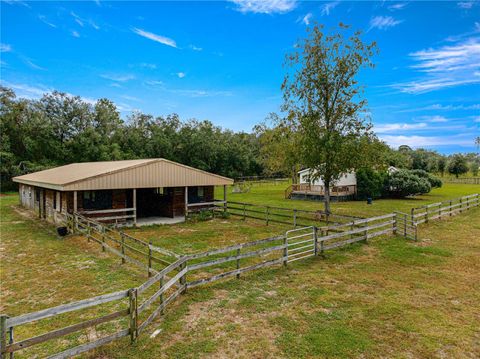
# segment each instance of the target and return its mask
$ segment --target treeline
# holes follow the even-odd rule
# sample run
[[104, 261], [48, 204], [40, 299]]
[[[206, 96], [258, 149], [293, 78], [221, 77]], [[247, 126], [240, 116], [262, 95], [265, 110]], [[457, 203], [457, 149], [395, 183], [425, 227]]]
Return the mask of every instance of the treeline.
[[1, 178], [2, 191], [15, 189], [10, 179], [14, 176], [74, 162], [99, 161], [146, 158], [164, 158], [222, 175], [234, 178], [241, 176], [255, 176], [263, 174], [263, 167], [259, 159], [259, 141], [255, 134], [226, 130], [214, 125], [210, 122], [193, 120], [183, 121], [175, 114], [164, 117], [156, 117], [138, 112], [133, 113], [124, 120], [113, 102], [106, 99], [100, 99], [94, 104], [88, 103], [77, 97], [58, 92], [46, 94], [38, 100], [19, 99], [11, 89], [1, 87], [0, 92], [0, 134]]

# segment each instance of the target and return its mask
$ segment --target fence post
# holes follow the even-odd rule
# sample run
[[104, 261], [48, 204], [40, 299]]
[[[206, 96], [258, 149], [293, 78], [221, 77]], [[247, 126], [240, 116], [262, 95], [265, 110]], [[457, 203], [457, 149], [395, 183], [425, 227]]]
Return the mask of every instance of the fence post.
[[398, 213], [395, 212], [394, 215], [394, 221], [392, 227], [392, 232], [395, 236], [397, 234], [398, 218]]
[[313, 228], [314, 244], [314, 256], [317, 256], [318, 254], [318, 229], [315, 225]]
[[4, 354], [6, 347], [7, 342], [6, 338], [7, 330], [6, 323], [8, 316], [6, 315], [0, 315], [0, 358], [5, 358]]
[[462, 213], [463, 212], [462, 208], [463, 210], [463, 202], [461, 197], [459, 200], [460, 204], [460, 208], [459, 212]]
[[295, 229], [297, 226], [297, 210], [295, 209], [292, 211], [294, 212], [293, 215], [294, 213], [293, 218], [293, 223]]
[[449, 207], [449, 215], [451, 218], [452, 214], [452, 200], [450, 200], [449, 203], [450, 204]]
[[[160, 286], [159, 290], [160, 289], [163, 287], [164, 283], [164, 276], [161, 276], [159, 282]], [[164, 301], [164, 296], [163, 292], [160, 296], [160, 305], [163, 305]], [[164, 314], [164, 308], [162, 308], [161, 313], [162, 314]]]
[[[9, 343], [10, 345], [14, 343], [14, 327], [12, 327], [14, 326], [10, 327], [9, 332]], [[11, 352], [10, 355], [10, 359], [13, 359], [14, 357], [14, 352]]]
[[[181, 285], [185, 286], [184, 291], [185, 293], [186, 287], [186, 274], [184, 274], [180, 279], [179, 281]], [[187, 267], [187, 261], [185, 261], [185, 262], [181, 264], [180, 268], [180, 272], [181, 271]]]
[[243, 207], [243, 220], [246, 220], [246, 205], [244, 202]]
[[288, 239], [286, 234], [284, 237], [284, 248], [283, 255], [284, 257], [283, 264], [286, 268], [287, 267], [288, 257]]
[[152, 245], [152, 241], [150, 238], [149, 242], [148, 251], [148, 277], [151, 277], [152, 261], [152, 251], [151, 247]]
[[411, 211], [411, 221], [414, 222], [414, 214], [415, 208], [412, 208]]
[[121, 240], [121, 252], [123, 256], [122, 257], [122, 264], [124, 264], [126, 263], [125, 256], [125, 246], [124, 248], [125, 240], [125, 236], [123, 232], [120, 232]]
[[[408, 215], [406, 214], [404, 214], [404, 236], [406, 239], [407, 235], [407, 225]], [[413, 222], [412, 223], [413, 225]]]
[[[240, 259], [237, 257], [240, 255], [241, 249], [239, 248], [236, 253], [237, 254], [236, 267], [237, 270], [240, 269]], [[237, 279], [241, 278], [240, 277], [240, 273], [237, 273], [236, 276]]]
[[101, 234], [102, 247], [102, 251], [104, 252], [106, 251], [105, 244], [105, 227], [102, 226], [102, 231], [101, 229], [102, 236]]
[[[322, 239], [320, 242], [320, 253], [323, 257], [324, 251], [324, 242]], [[321, 232], [321, 237], [323, 237], [325, 233], [322, 229]], [[327, 233], [326, 235], [328, 235], [328, 230]]]
[[426, 206], [425, 219], [425, 223], [428, 223], [429, 216], [428, 218], [429, 212], [429, 208], [430, 207]]
[[131, 343], [132, 343], [136, 342], [138, 335], [138, 306], [137, 299], [138, 293], [136, 288], [134, 288], [129, 291], [129, 306], [130, 328], [130, 333]]

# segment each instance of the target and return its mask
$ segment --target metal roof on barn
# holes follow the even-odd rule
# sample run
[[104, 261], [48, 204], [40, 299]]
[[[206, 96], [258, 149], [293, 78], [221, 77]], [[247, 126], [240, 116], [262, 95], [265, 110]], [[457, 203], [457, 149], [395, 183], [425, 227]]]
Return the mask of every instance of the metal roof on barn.
[[25, 184], [62, 191], [114, 189], [138, 188], [173, 187], [219, 185], [228, 185], [233, 183], [232, 179], [214, 174], [161, 158], [149, 159], [114, 161], [91, 162], [75, 163], [15, 177], [13, 181]]

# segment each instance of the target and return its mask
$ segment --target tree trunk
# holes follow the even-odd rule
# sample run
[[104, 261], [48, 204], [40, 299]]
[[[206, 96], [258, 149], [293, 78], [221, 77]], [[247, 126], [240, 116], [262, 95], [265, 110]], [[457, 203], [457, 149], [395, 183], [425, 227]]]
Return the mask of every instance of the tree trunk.
[[324, 200], [325, 206], [325, 210], [326, 214], [330, 214], [330, 181], [328, 180], [324, 180], [325, 192], [324, 196], [325, 202]]
[[297, 182], [297, 172], [295, 166], [293, 166], [291, 174], [292, 184], [296, 184]]

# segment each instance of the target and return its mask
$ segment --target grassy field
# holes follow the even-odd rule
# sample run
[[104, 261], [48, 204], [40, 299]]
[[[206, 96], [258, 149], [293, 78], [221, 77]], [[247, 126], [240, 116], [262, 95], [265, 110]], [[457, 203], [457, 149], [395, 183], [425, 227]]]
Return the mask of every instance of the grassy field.
[[[452, 184], [446, 183], [442, 188], [436, 189], [425, 195], [404, 199], [384, 199], [374, 200], [373, 205], [367, 205], [365, 201], [353, 201], [332, 203], [332, 209], [333, 213], [349, 215], [354, 215], [367, 217], [389, 213], [396, 211], [408, 212], [413, 207], [417, 207], [429, 203], [438, 202], [462, 196], [480, 192], [480, 185]], [[246, 193], [231, 193], [231, 186], [228, 195], [228, 200], [232, 201], [243, 202], [274, 206], [292, 208], [311, 210], [324, 210], [323, 203], [316, 201], [294, 200], [285, 199], [284, 192], [288, 185], [285, 182], [280, 184], [262, 184], [252, 186], [250, 192]], [[217, 198], [221, 198], [220, 189], [218, 189]]]
[[[144, 357], [305, 357], [478, 357], [480, 332], [475, 324], [480, 320], [478, 274], [480, 267], [480, 212], [479, 208], [446, 221], [436, 222], [420, 227], [420, 243], [409, 243], [401, 238], [380, 239], [329, 253], [325, 258], [296, 262], [287, 269], [273, 269], [252, 273], [238, 280], [225, 281], [209, 287], [192, 289], [168, 309], [164, 319], [153, 324], [134, 347], [125, 339], [85, 356], [115, 358]], [[53, 233], [54, 228], [18, 212], [16, 195], [1, 197], [0, 296], [1, 312], [16, 315], [135, 286], [145, 280], [145, 273], [127, 265], [121, 265], [118, 258], [103, 252], [97, 244], [87, 242], [84, 237], [74, 235], [61, 240]], [[132, 234], [181, 253], [189, 253], [279, 234], [287, 228], [283, 226], [265, 226], [263, 222], [219, 218], [209, 222], [190, 222], [173, 226], [156, 226], [129, 230]], [[269, 204], [311, 209], [320, 203], [282, 199], [283, 186], [271, 188], [262, 185], [247, 194], [229, 195], [229, 199], [261, 203], [266, 199]], [[391, 201], [407, 209], [419, 203], [434, 202], [479, 191], [479, 186], [446, 185], [442, 189], [416, 200]], [[376, 201], [372, 207], [356, 201], [337, 205], [359, 210], [364, 207], [373, 214], [389, 213], [396, 208], [388, 201]], [[55, 326], [71, 324], [74, 317], [66, 316], [61, 324], [49, 322], [36, 328], [27, 328], [16, 333], [17, 338], [32, 336]], [[64, 346], [66, 342], [58, 341], [42, 347], [35, 353], [41, 355]], [[92, 333], [85, 333], [69, 339], [79, 342]], [[156, 328], [162, 331], [154, 338], [148, 337]], [[34, 354], [29, 351], [15, 357], [28, 357]]]
[[472, 358], [480, 356], [480, 306], [480, 289], [478, 278], [480, 267], [480, 207], [459, 216], [421, 226], [419, 243], [412, 243], [400, 238], [370, 241], [368, 245], [360, 244], [330, 253], [324, 258], [317, 257], [291, 266], [287, 269], [271, 269], [253, 273], [238, 280], [225, 281], [209, 287], [190, 290], [168, 311], [163, 321], [157, 321], [148, 332], [160, 329], [160, 334], [154, 338], [143, 336], [136, 345], [130, 346], [126, 341], [116, 343], [91, 354], [90, 357], [126, 358], [197, 358], [201, 357], [280, 358], [352, 358]]

